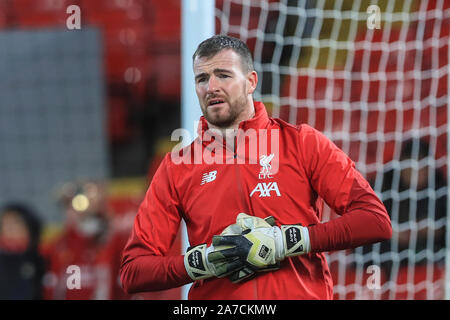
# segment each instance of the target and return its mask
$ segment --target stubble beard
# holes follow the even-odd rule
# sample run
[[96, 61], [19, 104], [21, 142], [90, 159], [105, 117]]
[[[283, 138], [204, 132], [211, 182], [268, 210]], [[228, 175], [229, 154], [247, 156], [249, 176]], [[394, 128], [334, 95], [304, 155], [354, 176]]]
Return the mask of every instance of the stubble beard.
[[207, 106], [203, 108], [203, 114], [206, 120], [212, 125], [219, 128], [224, 129], [228, 128], [235, 124], [240, 115], [245, 111], [247, 100], [245, 93], [244, 93], [235, 100], [236, 101], [231, 102], [227, 102], [229, 107], [225, 115], [217, 115], [213, 113], [210, 113]]

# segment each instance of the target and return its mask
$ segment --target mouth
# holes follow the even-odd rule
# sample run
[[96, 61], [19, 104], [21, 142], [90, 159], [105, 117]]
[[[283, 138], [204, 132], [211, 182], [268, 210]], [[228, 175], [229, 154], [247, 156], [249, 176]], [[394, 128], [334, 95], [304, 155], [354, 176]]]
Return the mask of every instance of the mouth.
[[216, 99], [210, 99], [207, 103], [207, 105], [208, 107], [221, 105], [222, 104], [226, 102], [222, 99], [216, 98], [218, 99], [214, 98]]

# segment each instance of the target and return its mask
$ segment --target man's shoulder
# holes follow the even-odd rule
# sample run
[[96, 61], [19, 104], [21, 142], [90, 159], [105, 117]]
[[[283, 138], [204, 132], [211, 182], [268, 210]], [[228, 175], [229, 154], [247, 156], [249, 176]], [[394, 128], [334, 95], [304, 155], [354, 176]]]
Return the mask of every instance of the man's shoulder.
[[170, 163], [174, 164], [178, 164], [180, 159], [182, 159], [186, 160], [186, 158], [190, 157], [194, 158], [194, 151], [196, 150], [195, 146], [200, 143], [201, 145], [201, 143], [198, 137], [196, 137], [191, 143], [185, 146], [178, 146], [174, 147], [171, 151], [166, 154], [165, 159], [167, 161]]
[[271, 122], [273, 123], [273, 127], [274, 127], [278, 126], [281, 130], [294, 131], [298, 133], [299, 134], [316, 134], [320, 132], [311, 126], [305, 123], [295, 124], [290, 123], [282, 119], [278, 118], [270, 118]]
[[333, 143], [327, 135], [310, 125], [305, 123], [295, 124], [295, 125], [278, 118], [270, 118], [273, 124], [272, 128], [279, 128], [280, 132], [284, 132], [280, 135], [285, 142], [294, 141], [300, 145], [304, 150], [317, 148], [319, 145], [324, 146], [331, 146]]
[[162, 163], [172, 174], [177, 176], [181, 174], [183, 176], [193, 171], [195, 164], [204, 164], [198, 159], [202, 159], [202, 155], [203, 153], [200, 139], [197, 137], [188, 145], [181, 147], [176, 147], [171, 151], [166, 154]]

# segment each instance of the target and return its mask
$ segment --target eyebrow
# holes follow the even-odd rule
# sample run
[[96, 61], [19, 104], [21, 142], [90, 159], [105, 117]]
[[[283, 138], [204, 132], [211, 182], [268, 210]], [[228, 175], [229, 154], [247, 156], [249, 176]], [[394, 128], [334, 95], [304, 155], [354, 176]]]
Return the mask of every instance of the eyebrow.
[[[217, 68], [213, 70], [213, 73], [226, 73], [230, 74], [234, 73], [230, 70]], [[204, 72], [202, 73], [201, 73], [195, 76], [195, 79], [198, 79], [199, 78], [207, 75], [208, 74]]]
[[213, 72], [216, 73], [232, 73], [232, 71], [230, 70], [225, 69], [221, 69], [217, 68], [216, 70], [215, 68]]

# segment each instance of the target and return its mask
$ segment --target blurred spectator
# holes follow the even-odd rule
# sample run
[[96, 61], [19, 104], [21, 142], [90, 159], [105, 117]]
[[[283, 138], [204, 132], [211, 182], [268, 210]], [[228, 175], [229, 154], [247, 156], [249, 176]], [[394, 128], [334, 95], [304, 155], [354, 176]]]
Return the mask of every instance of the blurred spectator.
[[[60, 199], [67, 219], [63, 233], [45, 249], [45, 254], [50, 268], [44, 279], [45, 293], [45, 299], [79, 299], [88, 300], [125, 299], [130, 298], [123, 291], [120, 285], [118, 275], [121, 252], [127, 238], [128, 232], [117, 231], [113, 228], [112, 217], [108, 211], [106, 193], [106, 187], [103, 183], [91, 181], [82, 181], [67, 184], [62, 187]], [[77, 266], [80, 271], [80, 288], [72, 288], [67, 285], [68, 278], [73, 275], [69, 266]]]
[[31, 209], [24, 205], [19, 203], [11, 203], [2, 208], [0, 212], [0, 299], [42, 299], [42, 279], [45, 271], [44, 262], [38, 250], [40, 239], [41, 227], [41, 223], [38, 217]]

